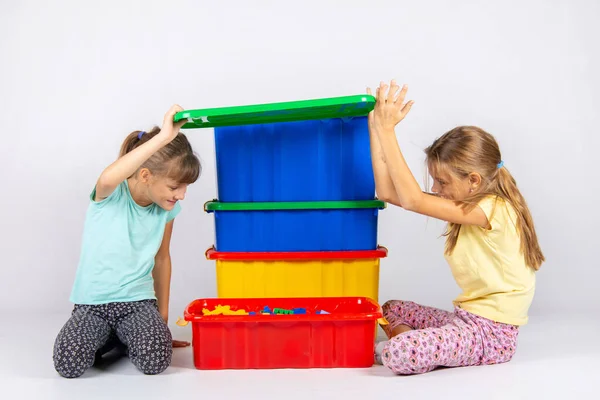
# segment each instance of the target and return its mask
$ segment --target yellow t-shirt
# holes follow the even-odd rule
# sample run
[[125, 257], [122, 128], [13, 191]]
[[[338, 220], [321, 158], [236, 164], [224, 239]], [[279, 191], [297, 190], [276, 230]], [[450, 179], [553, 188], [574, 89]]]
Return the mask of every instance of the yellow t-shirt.
[[535, 270], [527, 266], [523, 255], [520, 251], [520, 238], [516, 225], [516, 215], [513, 207], [503, 199], [495, 196], [483, 198], [478, 205], [485, 213], [491, 226], [486, 229], [472, 225], [462, 225], [456, 245], [451, 255], [445, 255], [454, 277], [463, 293], [454, 300], [455, 305], [469, 312], [494, 321], [514, 325], [525, 325], [528, 320], [528, 311], [533, 299], [535, 288]]

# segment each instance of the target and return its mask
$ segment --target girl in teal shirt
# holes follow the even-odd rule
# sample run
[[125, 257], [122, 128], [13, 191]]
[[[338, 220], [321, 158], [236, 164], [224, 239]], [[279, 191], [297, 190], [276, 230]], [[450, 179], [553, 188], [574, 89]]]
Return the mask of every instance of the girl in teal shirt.
[[174, 219], [181, 210], [179, 201], [184, 199], [188, 185], [196, 181], [201, 171], [201, 165], [185, 135], [178, 131], [185, 121], [174, 123], [173, 116], [183, 109], [175, 104], [165, 115], [162, 128], [156, 127], [149, 132], [135, 131], [126, 138], [121, 148], [120, 157], [102, 172], [91, 194], [85, 222], [80, 259], [70, 299], [75, 304], [71, 316], [59, 333], [55, 341], [53, 358], [56, 371], [62, 376], [71, 378], [80, 376], [94, 364], [95, 359], [119, 342], [125, 346], [127, 354], [135, 366], [145, 374], [158, 374], [170, 365], [173, 346], [186, 346], [190, 343], [173, 341], [167, 324], [168, 318], [171, 263], [169, 248]]

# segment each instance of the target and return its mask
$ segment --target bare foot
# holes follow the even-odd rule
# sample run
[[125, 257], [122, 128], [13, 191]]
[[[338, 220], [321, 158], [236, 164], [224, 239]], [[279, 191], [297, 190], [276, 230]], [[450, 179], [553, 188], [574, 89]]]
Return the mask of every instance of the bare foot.
[[383, 328], [389, 339], [398, 335], [402, 333], [407, 332], [413, 330], [412, 328], [407, 325], [400, 324], [390, 330], [390, 329]]

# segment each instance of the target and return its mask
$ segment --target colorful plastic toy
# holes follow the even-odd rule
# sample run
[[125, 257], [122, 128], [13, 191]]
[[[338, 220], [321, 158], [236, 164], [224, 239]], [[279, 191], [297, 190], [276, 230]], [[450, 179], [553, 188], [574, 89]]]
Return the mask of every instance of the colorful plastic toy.
[[282, 314], [286, 315], [293, 314], [293, 311], [291, 310], [283, 309], [279, 308], [275, 308], [273, 311], [274, 314]]
[[217, 306], [213, 311], [211, 311], [205, 308], [203, 308], [202, 313], [203, 311], [203, 315], [248, 315], [248, 314], [245, 310], [241, 309], [239, 309], [235, 311], [231, 310], [230, 306], [226, 306], [218, 305]]

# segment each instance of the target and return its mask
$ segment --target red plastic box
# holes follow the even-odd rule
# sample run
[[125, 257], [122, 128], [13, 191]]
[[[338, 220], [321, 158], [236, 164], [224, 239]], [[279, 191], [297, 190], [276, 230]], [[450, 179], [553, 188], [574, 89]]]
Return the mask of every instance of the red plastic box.
[[[382, 315], [380, 306], [372, 300], [364, 297], [331, 297], [327, 298], [199, 299], [189, 304], [184, 313], [185, 320], [192, 322], [194, 363], [197, 369], [264, 369], [287, 368], [364, 368], [373, 366], [376, 322]], [[258, 312], [258, 315], [203, 315], [203, 309], [214, 310], [217, 305], [230, 306], [233, 311], [240, 309]], [[260, 311], [265, 307], [286, 309], [305, 308], [308, 314], [280, 315], [261, 315]], [[326, 311], [330, 314], [315, 314], [320, 310]]]

